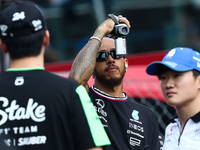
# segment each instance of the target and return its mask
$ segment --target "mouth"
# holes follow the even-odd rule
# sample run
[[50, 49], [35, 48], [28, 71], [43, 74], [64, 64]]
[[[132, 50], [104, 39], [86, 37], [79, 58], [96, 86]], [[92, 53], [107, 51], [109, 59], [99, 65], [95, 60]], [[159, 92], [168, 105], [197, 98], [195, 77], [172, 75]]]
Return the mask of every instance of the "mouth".
[[120, 69], [116, 66], [111, 65], [113, 66], [109, 66], [104, 70], [107, 72], [112, 71], [110, 72], [115, 71], [119, 70]]
[[177, 92], [170, 91], [169, 90], [166, 94], [167, 97], [171, 97], [175, 95], [176, 93]]

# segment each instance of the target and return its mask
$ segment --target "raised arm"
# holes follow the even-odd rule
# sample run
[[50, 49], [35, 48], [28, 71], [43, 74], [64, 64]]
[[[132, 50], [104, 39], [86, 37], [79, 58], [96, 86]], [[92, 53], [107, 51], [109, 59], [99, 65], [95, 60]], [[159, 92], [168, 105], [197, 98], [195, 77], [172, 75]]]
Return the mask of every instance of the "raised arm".
[[[91, 76], [94, 70], [95, 65], [96, 61], [96, 56], [99, 48], [101, 44], [101, 41], [99, 40], [102, 40], [104, 36], [108, 35], [113, 29], [115, 24], [113, 20], [109, 18], [110, 19], [105, 20], [101, 25], [100, 24], [94, 33], [93, 37], [99, 38], [97, 39], [93, 38], [90, 40], [88, 42], [81, 50], [76, 57], [72, 65], [72, 67], [69, 76], [67, 77], [76, 81], [85, 87], [88, 92], [89, 88], [87, 84], [87, 83]], [[130, 24], [128, 20], [124, 17], [123, 17], [121, 21], [122, 22], [127, 24], [130, 29]], [[117, 16], [114, 17], [118, 20], [119, 20]]]

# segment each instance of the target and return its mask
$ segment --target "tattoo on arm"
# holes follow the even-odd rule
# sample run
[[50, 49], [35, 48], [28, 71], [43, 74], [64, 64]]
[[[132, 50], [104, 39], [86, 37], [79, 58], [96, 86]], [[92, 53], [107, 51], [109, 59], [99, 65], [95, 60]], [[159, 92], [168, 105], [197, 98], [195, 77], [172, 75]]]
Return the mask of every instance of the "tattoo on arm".
[[[78, 54], [75, 59], [72, 65], [72, 67], [69, 76], [67, 77], [76, 81], [80, 84], [84, 86], [88, 92], [88, 87], [87, 83], [91, 76], [94, 70], [95, 65], [96, 61], [96, 56], [101, 43], [97, 40], [96, 39], [92, 39], [86, 44]], [[101, 39], [103, 39], [103, 37], [111, 32], [114, 26], [114, 22], [110, 19], [108, 19], [102, 23], [96, 30], [93, 36], [95, 36]]]
[[87, 45], [84, 46], [84, 47], [79, 53], [75, 59], [72, 65], [71, 72], [70, 70], [69, 78], [74, 80], [78, 82], [80, 84], [84, 86], [86, 86], [88, 81], [90, 78], [94, 70], [95, 65], [96, 61], [96, 57], [98, 50], [100, 46], [100, 42], [94, 39], [94, 40], [89, 41]]

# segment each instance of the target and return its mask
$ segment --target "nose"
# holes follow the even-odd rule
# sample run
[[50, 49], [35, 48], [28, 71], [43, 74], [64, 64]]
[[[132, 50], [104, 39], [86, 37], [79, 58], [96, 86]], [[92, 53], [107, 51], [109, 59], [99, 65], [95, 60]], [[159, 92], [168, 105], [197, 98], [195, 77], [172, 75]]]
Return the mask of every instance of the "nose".
[[115, 58], [114, 60], [110, 54], [109, 53], [107, 60], [107, 64], [110, 64], [115, 63]]
[[174, 80], [172, 78], [168, 78], [166, 82], [166, 84], [165, 88], [168, 89], [175, 87], [174, 86]]

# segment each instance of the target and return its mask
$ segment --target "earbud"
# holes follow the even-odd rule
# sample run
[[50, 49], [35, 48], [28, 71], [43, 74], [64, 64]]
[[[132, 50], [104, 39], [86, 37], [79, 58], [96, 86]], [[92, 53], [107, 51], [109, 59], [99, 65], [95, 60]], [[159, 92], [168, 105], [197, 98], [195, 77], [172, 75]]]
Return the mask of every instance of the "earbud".
[[125, 64], [125, 72], [127, 72], [128, 66], [128, 64]]

